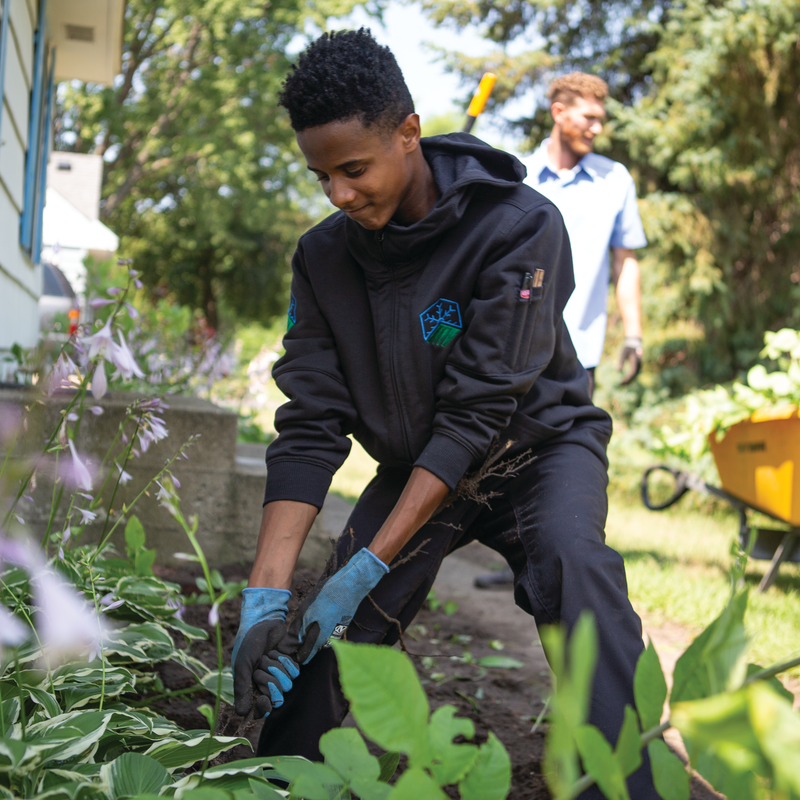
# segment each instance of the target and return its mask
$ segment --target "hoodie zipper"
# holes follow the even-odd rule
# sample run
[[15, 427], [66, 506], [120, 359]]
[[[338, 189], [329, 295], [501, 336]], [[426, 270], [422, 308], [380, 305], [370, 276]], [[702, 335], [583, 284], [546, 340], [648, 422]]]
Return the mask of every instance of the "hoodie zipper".
[[[390, 342], [390, 376], [397, 412], [400, 429], [407, 459], [411, 461], [411, 449], [408, 438], [402, 406], [396, 369], [395, 346], [395, 334], [398, 329], [398, 294], [396, 282], [392, 276], [391, 283], [391, 290], [392, 322]], [[376, 231], [375, 239], [378, 244], [381, 261], [385, 263], [383, 247], [384, 231]]]

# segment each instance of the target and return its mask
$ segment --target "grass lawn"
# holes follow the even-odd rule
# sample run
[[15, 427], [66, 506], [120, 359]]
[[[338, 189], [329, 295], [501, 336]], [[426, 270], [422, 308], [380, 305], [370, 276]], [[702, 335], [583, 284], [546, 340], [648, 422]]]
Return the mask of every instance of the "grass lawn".
[[[706, 514], [678, 506], [664, 512], [649, 512], [638, 500], [612, 494], [607, 529], [608, 542], [625, 557], [630, 596], [635, 605], [655, 623], [670, 622], [685, 626], [695, 633], [714, 619], [725, 604], [729, 593], [728, 569], [731, 562], [730, 547], [738, 531], [738, 518], [731, 514]], [[800, 649], [800, 564], [784, 564], [774, 585], [763, 595], [756, 590], [769, 562], [750, 560], [746, 577], [751, 592], [746, 622], [752, 640], [749, 659], [766, 666]], [[375, 463], [355, 441], [350, 457], [334, 478], [331, 490], [353, 503], [375, 473]]]

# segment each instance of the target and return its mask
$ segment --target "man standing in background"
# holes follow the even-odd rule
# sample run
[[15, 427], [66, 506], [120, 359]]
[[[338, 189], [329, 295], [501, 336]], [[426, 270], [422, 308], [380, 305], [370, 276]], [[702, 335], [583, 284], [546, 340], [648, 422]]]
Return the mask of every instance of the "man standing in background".
[[[642, 344], [640, 267], [633, 251], [647, 244], [638, 211], [635, 187], [632, 177], [623, 165], [593, 152], [594, 140], [601, 132], [606, 118], [604, 103], [608, 93], [607, 83], [596, 76], [575, 72], [554, 80], [547, 91], [554, 123], [550, 138], [544, 140], [534, 153], [520, 161], [527, 167], [526, 183], [553, 202], [562, 214], [571, 244], [575, 282], [575, 288], [562, 314], [581, 363], [589, 372], [591, 393], [595, 385], [595, 370], [602, 356], [607, 323], [607, 300], [609, 277], [609, 248], [613, 252], [611, 270], [625, 337], [619, 360], [620, 370], [630, 361], [630, 368], [620, 384], [630, 383], [640, 371], [643, 352]], [[504, 588], [513, 586], [513, 572], [506, 567], [502, 571], [479, 576], [474, 580], [477, 588]]]
[[619, 362], [620, 370], [629, 361], [631, 365], [622, 385], [631, 382], [640, 371], [642, 355], [640, 268], [633, 251], [647, 244], [638, 211], [633, 179], [623, 165], [593, 152], [594, 140], [601, 132], [606, 118], [604, 103], [608, 93], [608, 85], [599, 77], [583, 73], [572, 73], [552, 81], [547, 94], [554, 123], [551, 134], [533, 154], [522, 160], [528, 171], [526, 183], [552, 201], [562, 213], [571, 243], [576, 287], [564, 311], [564, 318], [582, 365], [589, 371], [594, 389], [594, 371], [602, 355], [607, 323], [607, 294], [609, 279], [609, 247], [613, 254], [611, 268], [625, 339]]

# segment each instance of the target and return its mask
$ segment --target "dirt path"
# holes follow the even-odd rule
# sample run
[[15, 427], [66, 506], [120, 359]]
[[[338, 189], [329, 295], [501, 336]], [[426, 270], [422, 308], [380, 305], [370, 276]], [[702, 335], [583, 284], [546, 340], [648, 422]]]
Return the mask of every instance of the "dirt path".
[[[495, 719], [491, 728], [509, 750], [514, 768], [512, 791], [509, 797], [513, 800], [548, 797], [541, 774], [540, 760], [543, 747], [544, 729], [531, 732], [531, 718], [538, 714], [549, 691], [549, 672], [533, 619], [515, 605], [510, 591], [480, 591], [473, 588], [475, 576], [488, 572], [497, 561], [497, 554], [482, 545], [474, 543], [451, 555], [445, 560], [434, 585], [438, 601], [454, 601], [459, 609], [448, 618], [447, 629], [471, 636], [470, 646], [473, 656], [492, 651], [487, 646], [489, 641], [500, 640], [504, 646], [503, 654], [519, 659], [525, 665], [517, 670], [497, 670], [505, 675], [490, 678], [479, 703], [468, 703], [461, 694], [455, 694], [455, 704], [460, 704], [463, 713], [474, 718], [479, 731], [485, 718], [492, 715]], [[645, 634], [654, 642], [669, 686], [676, 661], [697, 633], [674, 624], [650, 625], [645, 617], [643, 623]], [[722, 797], [696, 776], [692, 782], [692, 800], [706, 800]], [[665, 739], [686, 760], [685, 749], [676, 731], [669, 731]], [[434, 706], [438, 697], [429, 687], [428, 692]], [[498, 710], [503, 707], [512, 713], [505, 715]], [[502, 690], [513, 686], [510, 693]], [[442, 702], [454, 702], [451, 697]], [[441, 619], [441, 611], [434, 616]]]

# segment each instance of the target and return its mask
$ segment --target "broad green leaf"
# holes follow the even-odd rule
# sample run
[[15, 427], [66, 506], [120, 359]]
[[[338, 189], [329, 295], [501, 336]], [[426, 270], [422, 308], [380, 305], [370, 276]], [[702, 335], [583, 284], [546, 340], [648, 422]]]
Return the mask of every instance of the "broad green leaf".
[[[220, 697], [222, 701], [231, 705], [234, 703], [234, 691], [232, 671], [230, 666], [225, 666], [222, 671], [222, 677]], [[218, 672], [214, 670], [207, 673], [200, 678], [200, 683], [210, 692], [216, 696], [220, 685]]]
[[688, 800], [690, 796], [690, 783], [689, 776], [682, 762], [669, 748], [663, 740], [655, 739], [648, 743], [648, 752], [650, 759], [654, 783], [656, 789], [663, 800]]
[[430, 776], [420, 768], [411, 767], [401, 775], [390, 795], [390, 800], [447, 800], [447, 797]]
[[478, 659], [476, 663], [480, 666], [490, 668], [518, 669], [523, 667], [525, 663], [507, 656], [487, 656]]
[[109, 764], [104, 765], [101, 775], [108, 782], [111, 795], [116, 800], [141, 794], [158, 794], [160, 790], [170, 782], [170, 776], [166, 769], [156, 760], [140, 753], [130, 752], [120, 756]]
[[738, 668], [748, 642], [743, 620], [747, 602], [747, 591], [734, 594], [723, 611], [694, 641], [679, 659], [674, 670], [671, 704], [708, 697], [726, 690], [737, 677]]
[[15, 772], [20, 773], [29, 771], [41, 762], [36, 749], [21, 741], [8, 738], [0, 738], [0, 773]]
[[[788, 690], [778, 678], [773, 676], [764, 682], [774, 691], [780, 696], [787, 700], [790, 704], [794, 702], [794, 694]], [[753, 675], [762, 671], [762, 667], [755, 664], [748, 664], [747, 667], [746, 677], [749, 678]]]
[[510, 759], [503, 745], [491, 731], [487, 740], [479, 749], [476, 761], [466, 776], [458, 785], [462, 800], [504, 800], [507, 796], [509, 791], [511, 778], [511, 764]]
[[617, 740], [614, 755], [625, 777], [629, 776], [639, 768], [642, 762], [640, 734], [637, 715], [633, 708], [626, 705], [624, 721]]
[[135, 554], [144, 547], [146, 539], [144, 528], [137, 516], [132, 515], [127, 522], [124, 535], [126, 544], [133, 554]]
[[667, 694], [667, 686], [656, 650], [651, 641], [639, 657], [636, 667], [634, 678], [634, 696], [643, 732], [659, 726]]
[[350, 787], [355, 795], [361, 800], [386, 800], [391, 796], [393, 789], [390, 785], [384, 782], [367, 780], [356, 777], [351, 783]]
[[579, 717], [578, 704], [573, 695], [571, 680], [566, 671], [566, 631], [560, 626], [543, 626], [539, 633], [548, 661], [555, 676], [555, 685], [551, 700], [552, 706], [547, 734], [544, 761], [544, 774], [552, 796], [566, 796], [571, 787], [580, 776], [579, 758], [573, 732], [582, 721]]
[[161, 743], [157, 742], [144, 752], [158, 761], [169, 771], [182, 767], [187, 767], [202, 759], [207, 755], [211, 758], [240, 744], [250, 746], [249, 740], [239, 737], [216, 736], [211, 737], [204, 731], [191, 731], [192, 737], [184, 741]]
[[341, 787], [343, 784], [339, 778], [336, 783], [324, 784], [314, 777], [306, 774], [301, 774], [291, 783], [289, 797], [293, 800], [331, 800], [332, 794], [327, 787], [330, 786]]
[[576, 732], [576, 740], [582, 761], [586, 770], [596, 781], [603, 794], [610, 800], [630, 800], [624, 776], [619, 762], [615, 759], [610, 745], [601, 732], [595, 727], [591, 725], [583, 725]]
[[379, 757], [380, 773], [379, 780], [383, 782], [388, 782], [394, 775], [397, 769], [400, 759], [400, 753], [394, 751], [385, 753]]
[[574, 689], [577, 706], [576, 711], [581, 722], [587, 718], [598, 649], [596, 627], [592, 613], [588, 611], [583, 611], [573, 629], [569, 641], [569, 672]]
[[12, 697], [0, 703], [0, 714], [2, 717], [4, 726], [7, 730], [17, 722], [20, 714], [20, 702], [18, 697]]
[[256, 800], [283, 800], [283, 795], [279, 794], [274, 788], [262, 781], [250, 778], [248, 782], [251, 793], [254, 795]]
[[331, 767], [348, 783], [358, 776], [369, 781], [378, 781], [380, 774], [380, 766], [377, 758], [370, 754], [364, 741], [358, 731], [353, 728], [337, 728], [326, 733], [320, 738], [319, 748], [325, 759], [325, 764]]
[[142, 548], [135, 556], [134, 567], [137, 575], [144, 576], [152, 575], [152, 567], [157, 557], [157, 553], [155, 549]]
[[750, 717], [755, 735], [760, 743], [763, 754], [771, 764], [774, 781], [774, 788], [788, 794], [800, 797], [800, 715], [792, 710], [792, 704], [776, 693], [766, 684], [756, 683], [748, 687], [748, 704]]
[[[749, 691], [752, 686], [735, 692], [716, 695], [709, 698], [673, 705], [671, 712], [671, 722], [681, 733], [691, 764], [712, 783], [712, 778], [702, 770], [710, 766], [724, 779], [724, 783], [713, 782], [716, 789], [729, 795], [737, 791], [736, 784], [751, 772], [764, 776], [769, 775], [770, 767], [763, 755], [749, 715]], [[703, 755], [714, 758], [702, 760]], [[715, 760], [719, 760], [720, 764], [715, 766]]]
[[231, 792], [216, 788], [202, 786], [198, 788], [189, 790], [182, 794], [181, 800], [233, 800], [233, 796]]
[[478, 756], [478, 747], [470, 744], [454, 744], [452, 740], [459, 735], [469, 739], [474, 737], [474, 725], [471, 720], [454, 716], [456, 709], [450, 705], [443, 705], [432, 714], [428, 732], [430, 767], [432, 775], [441, 786], [456, 783], [464, 777], [475, 762]]
[[40, 688], [31, 688], [29, 691], [29, 697], [35, 703], [41, 706], [47, 719], [59, 716], [63, 712], [56, 699], [52, 694], [45, 690]]
[[297, 756], [279, 757], [271, 759], [271, 765], [276, 773], [288, 781], [296, 781], [302, 776], [312, 779], [322, 785], [341, 785], [343, 782], [339, 775], [330, 767], [320, 763], [310, 761], [305, 758]]
[[406, 655], [391, 648], [372, 645], [337, 642], [334, 646], [339, 665], [342, 688], [351, 705], [352, 713], [364, 734], [384, 749], [401, 751], [408, 755], [412, 765], [418, 761], [426, 761], [427, 738], [428, 702], [412, 662]]

